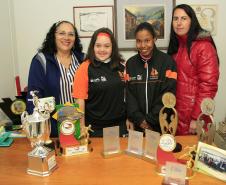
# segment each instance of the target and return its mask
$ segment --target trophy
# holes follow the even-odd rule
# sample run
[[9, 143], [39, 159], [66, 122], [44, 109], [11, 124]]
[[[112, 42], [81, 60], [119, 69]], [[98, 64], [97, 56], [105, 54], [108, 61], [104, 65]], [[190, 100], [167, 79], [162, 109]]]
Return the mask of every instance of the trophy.
[[197, 135], [199, 139], [199, 141], [204, 142], [211, 145], [213, 142], [213, 141], [215, 134], [216, 130], [216, 126], [214, 122], [213, 116], [212, 116], [214, 112], [215, 106], [214, 101], [210, 98], [205, 98], [201, 103], [201, 113], [198, 118], [196, 124], [197, 122]]
[[84, 113], [79, 109], [77, 104], [65, 103], [67, 104], [61, 105], [57, 105], [57, 112], [54, 116], [55, 119], [57, 119], [58, 125], [59, 138], [61, 149], [62, 152], [64, 156], [71, 156], [75, 155], [88, 153], [88, 146], [89, 140], [88, 142], [89, 136], [89, 131], [93, 131], [92, 130], [90, 125], [81, 129], [80, 126], [80, 119], [83, 117]]
[[24, 131], [25, 131], [27, 138], [31, 141], [31, 145], [34, 149], [32, 151], [28, 153], [28, 166], [27, 173], [32, 175], [43, 176], [49, 176], [57, 167], [55, 156], [55, 151], [45, 146], [44, 147], [44, 143], [49, 140], [51, 124], [49, 119], [50, 117], [50, 112], [52, 112], [55, 106], [55, 101], [53, 97], [45, 98], [44, 100], [37, 97], [36, 94], [37, 91], [32, 91], [30, 92], [33, 98], [34, 109], [33, 114], [30, 115], [29, 116], [27, 112], [23, 112], [21, 116]]
[[[181, 151], [182, 146], [178, 143], [176, 143], [176, 141], [174, 137], [176, 133], [178, 122], [178, 115], [176, 110], [174, 107], [176, 103], [176, 99], [173, 93], [168, 92], [164, 94], [162, 98], [163, 105], [164, 105], [160, 111], [159, 116], [159, 120], [162, 134], [159, 145], [162, 150], [167, 152], [171, 152], [172, 151], [177, 152]], [[170, 119], [167, 117], [169, 117], [168, 112], [171, 112], [170, 113]], [[168, 111], [167, 113], [166, 109], [168, 109]]]
[[178, 121], [178, 116], [177, 112], [174, 107], [176, 103], [176, 99], [173, 93], [167, 92], [162, 97], [162, 101], [164, 106], [161, 109], [159, 115], [159, 120], [162, 134], [159, 141], [159, 147], [157, 150], [157, 173], [160, 175], [165, 175], [166, 162], [168, 161], [173, 162], [177, 162], [177, 160], [173, 154], [173, 152], [177, 152], [181, 151], [182, 147], [178, 142], [177, 144], [175, 137]]

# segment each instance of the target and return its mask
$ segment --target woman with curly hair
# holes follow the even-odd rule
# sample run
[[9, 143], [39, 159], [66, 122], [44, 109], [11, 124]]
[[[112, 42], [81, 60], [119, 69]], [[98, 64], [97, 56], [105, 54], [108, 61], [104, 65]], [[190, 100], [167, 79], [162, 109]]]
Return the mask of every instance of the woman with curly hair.
[[[52, 96], [55, 97], [56, 104], [63, 104], [67, 102], [74, 103], [74, 99], [72, 97], [72, 86], [75, 72], [79, 66], [83, 59], [84, 55], [82, 52], [82, 46], [79, 39], [77, 31], [73, 24], [67, 21], [60, 21], [53, 24], [48, 32], [44, 41], [41, 48], [39, 49], [37, 54], [33, 58], [30, 67], [28, 82], [27, 111], [32, 114], [33, 108], [33, 104], [31, 98], [30, 91], [38, 91], [38, 98], [48, 97]], [[51, 124], [51, 136], [57, 136], [57, 124]]]

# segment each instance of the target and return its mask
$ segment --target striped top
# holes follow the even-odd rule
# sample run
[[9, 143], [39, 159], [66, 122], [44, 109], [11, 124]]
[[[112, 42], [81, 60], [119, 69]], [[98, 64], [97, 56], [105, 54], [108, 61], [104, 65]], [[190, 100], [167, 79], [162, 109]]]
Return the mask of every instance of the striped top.
[[60, 102], [61, 104], [65, 104], [67, 102], [74, 103], [75, 101], [73, 97], [72, 96], [72, 89], [74, 78], [75, 73], [78, 67], [79, 67], [79, 63], [75, 55], [73, 53], [72, 55], [72, 59], [70, 67], [67, 69], [60, 63], [59, 59], [55, 56], [57, 61], [58, 61], [59, 66], [61, 75], [60, 82]]

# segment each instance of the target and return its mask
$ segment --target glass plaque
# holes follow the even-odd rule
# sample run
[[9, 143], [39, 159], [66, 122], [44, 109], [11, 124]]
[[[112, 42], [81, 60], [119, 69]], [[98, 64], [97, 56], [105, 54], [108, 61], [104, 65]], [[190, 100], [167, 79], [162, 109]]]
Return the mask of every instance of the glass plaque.
[[135, 130], [129, 130], [128, 146], [128, 149], [127, 147], [126, 153], [133, 154], [140, 156], [143, 154], [143, 132], [133, 131]]
[[115, 126], [113, 127], [109, 127], [103, 128], [103, 141], [104, 149], [103, 154], [105, 157], [109, 155], [121, 153], [120, 147], [119, 136], [119, 126]]
[[170, 184], [183, 185], [187, 184], [187, 181], [185, 180], [186, 174], [186, 165], [181, 164], [172, 162], [166, 162], [166, 173], [165, 177], [163, 181], [163, 184]]
[[156, 132], [146, 129], [145, 132], [145, 142], [144, 157], [146, 157], [152, 160], [156, 161], [157, 157], [157, 150], [159, 142], [160, 137], [160, 133]]

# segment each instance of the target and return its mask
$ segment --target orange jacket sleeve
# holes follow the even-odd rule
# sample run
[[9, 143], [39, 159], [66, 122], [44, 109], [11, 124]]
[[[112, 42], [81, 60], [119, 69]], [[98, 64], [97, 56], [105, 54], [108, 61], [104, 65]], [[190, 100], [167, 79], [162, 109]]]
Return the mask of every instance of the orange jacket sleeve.
[[88, 97], [88, 67], [90, 63], [89, 61], [84, 61], [77, 70], [75, 74], [73, 88], [73, 96], [74, 98], [83, 99], [87, 99]]

